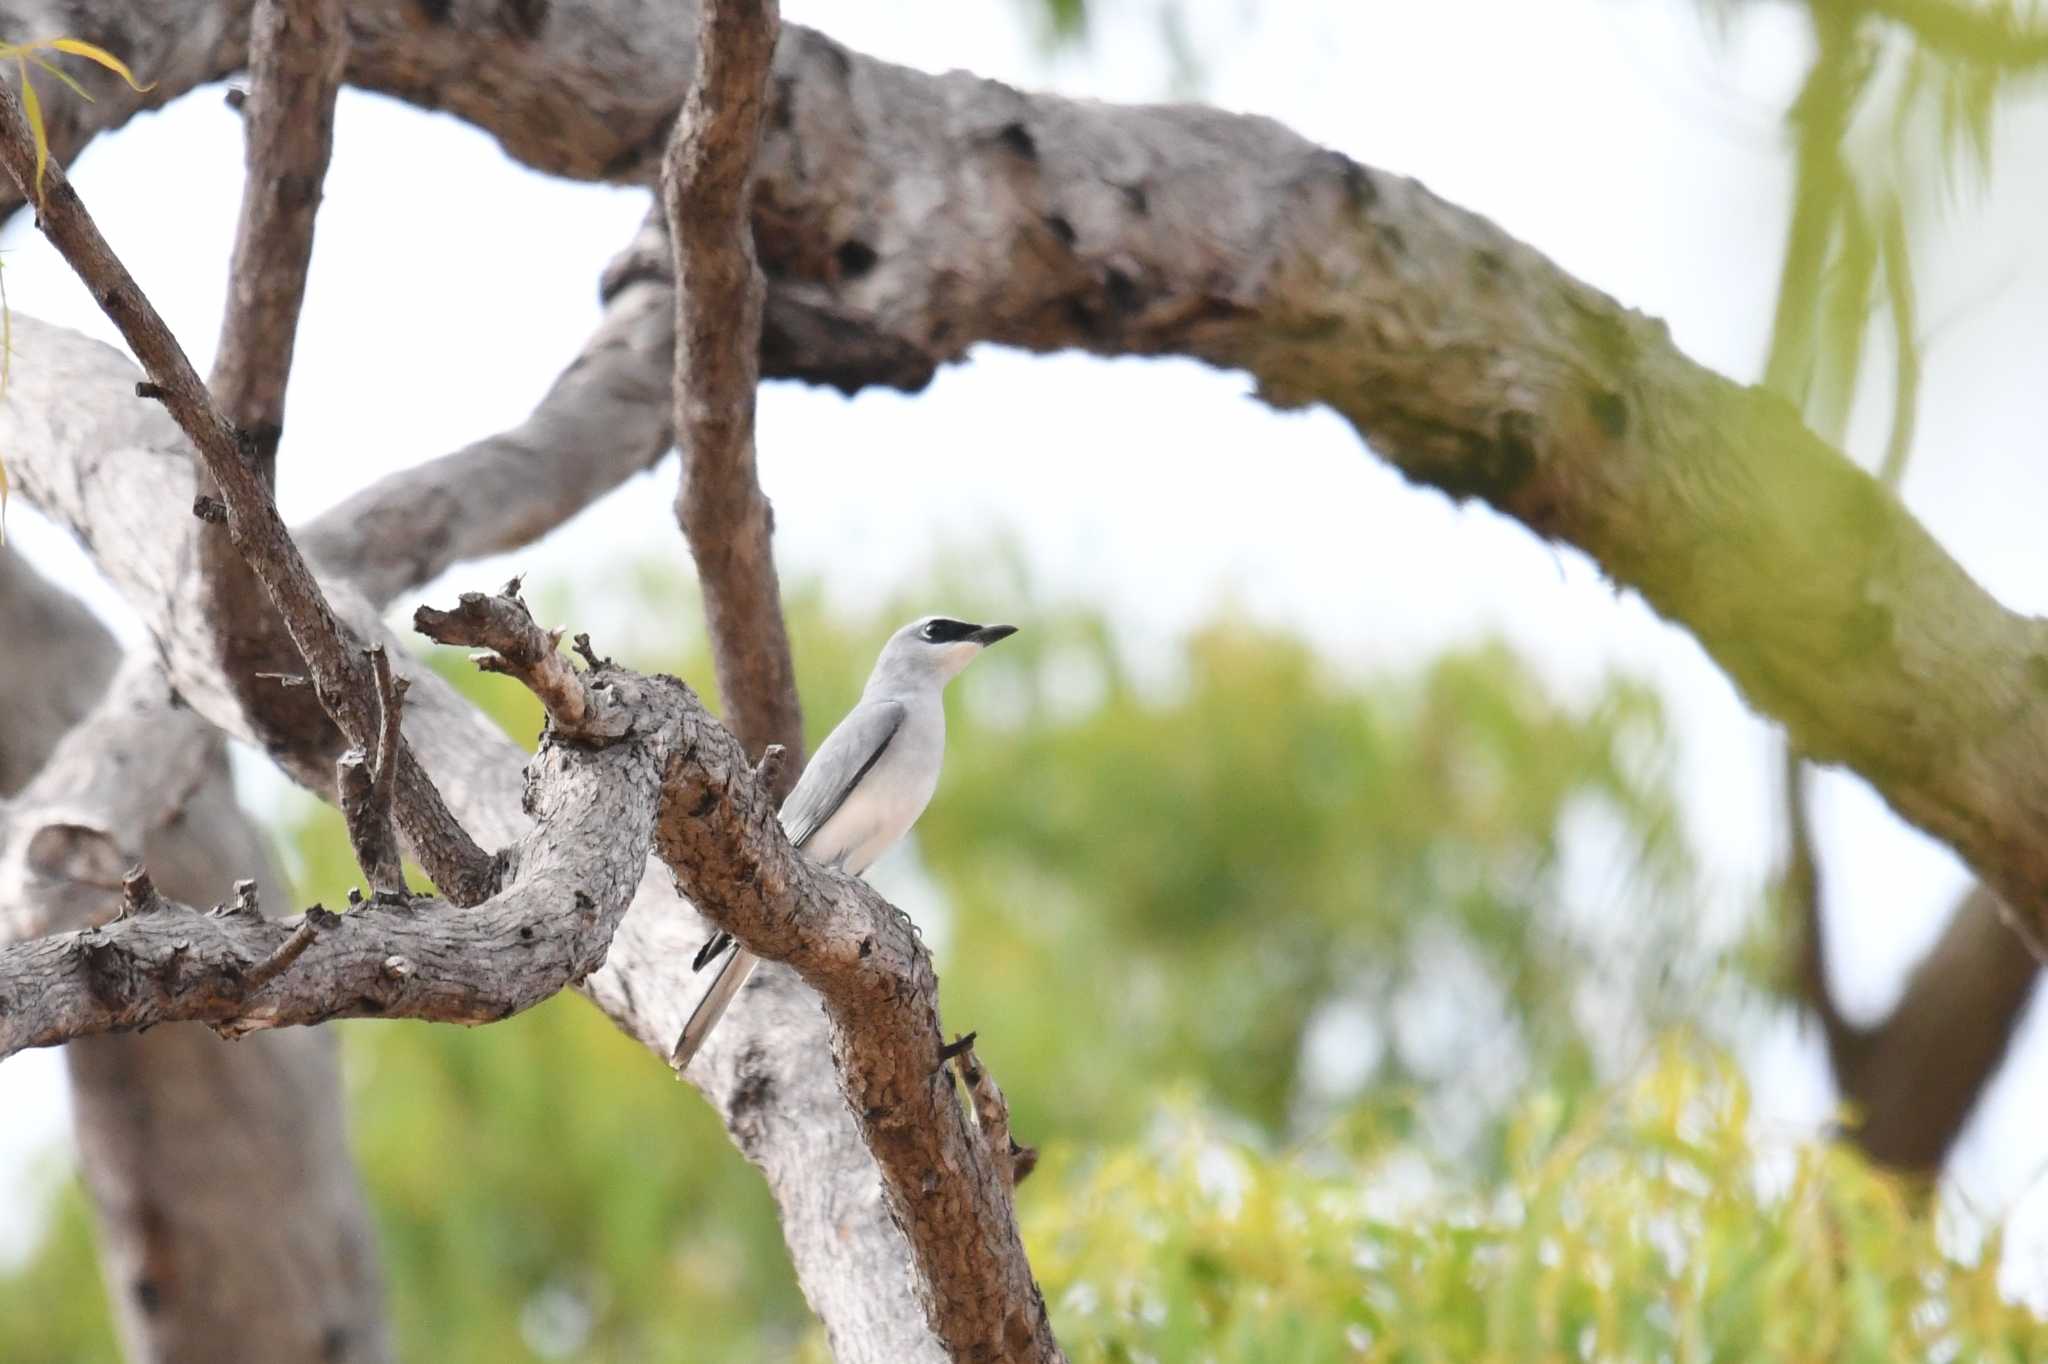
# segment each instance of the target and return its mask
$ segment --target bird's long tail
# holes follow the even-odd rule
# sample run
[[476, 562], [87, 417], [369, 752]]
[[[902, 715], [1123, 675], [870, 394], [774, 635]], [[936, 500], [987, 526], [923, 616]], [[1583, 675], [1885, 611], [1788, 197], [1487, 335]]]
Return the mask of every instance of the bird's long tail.
[[760, 959], [743, 947], [735, 946], [733, 954], [724, 964], [711, 986], [690, 1017], [672, 1053], [671, 1067], [679, 1074], [686, 1068], [747, 980]]

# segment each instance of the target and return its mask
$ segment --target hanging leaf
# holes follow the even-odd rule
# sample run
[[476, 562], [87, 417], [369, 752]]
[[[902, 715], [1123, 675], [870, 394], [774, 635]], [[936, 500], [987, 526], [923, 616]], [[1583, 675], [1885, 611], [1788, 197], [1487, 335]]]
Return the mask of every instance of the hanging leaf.
[[138, 83], [128, 67], [118, 57], [94, 44], [71, 38], [48, 39], [48, 46], [60, 51], [89, 59], [120, 76], [131, 88], [139, 92], [145, 92], [154, 88], [154, 82], [145, 85]]
[[36, 157], [34, 184], [34, 193], [39, 210], [42, 202], [42, 186], [48, 162], [48, 140], [39, 97], [29, 77], [26, 58], [16, 57], [21, 77], [21, 93], [25, 116], [33, 139]]

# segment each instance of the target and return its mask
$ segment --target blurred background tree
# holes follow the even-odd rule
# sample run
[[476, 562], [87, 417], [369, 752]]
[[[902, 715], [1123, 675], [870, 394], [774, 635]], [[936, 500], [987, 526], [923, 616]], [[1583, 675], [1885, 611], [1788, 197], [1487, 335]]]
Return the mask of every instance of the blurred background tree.
[[[1617, 676], [1588, 698], [1561, 699], [1505, 644], [1465, 649], [1394, 672], [1339, 668], [1303, 639], [1226, 611], [1167, 648], [1138, 655], [1090, 604], [1046, 599], [1017, 573], [993, 582], [984, 557], [855, 614], [799, 593], [790, 614], [813, 741], [851, 704], [877, 640], [900, 619], [948, 602], [1029, 625], [956, 688], [947, 782], [910, 846], [875, 873], [938, 947], [948, 1020], [975, 1031], [1043, 1165], [1021, 1197], [1031, 1247], [1064, 1338], [1078, 1360], [2027, 1359], [2048, 1356], [2048, 1332], [1998, 1292], [1998, 1240], [1943, 1235], [1914, 1191], [1844, 1149], [1785, 1140], [1754, 1122], [1728, 1048], [1778, 997], [1840, 1022], [1817, 951], [1820, 894], [1796, 885], [1740, 920], [1720, 919], [1679, 820], [1665, 716], [1647, 687]], [[491, 1030], [352, 1024], [345, 1029], [355, 1137], [380, 1220], [402, 1353], [413, 1359], [728, 1360], [824, 1357], [780, 1247], [770, 1202], [705, 1110], [582, 1002], [564, 998]], [[2023, 7], [1952, 0], [1804, 0], [1814, 45], [1805, 85], [1785, 115], [1795, 189], [1763, 378], [1896, 486], [1911, 451], [1928, 327], [1914, 259], [1933, 223], [1990, 178], [2000, 114], [2048, 69], [2048, 24]], [[49, 1362], [113, 1357], [83, 1210], [67, 1190], [40, 1251], [0, 1283], [0, 1358]], [[1022, 0], [1057, 51], [1088, 42], [1105, 7], [1148, 5], [1170, 57], [1170, 94], [1199, 88], [1202, 68], [1176, 0]], [[282, 818], [301, 899], [339, 900], [355, 873], [336, 819], [301, 801]], [[624, 615], [692, 622], [687, 586], [650, 564]], [[633, 638], [634, 663], [710, 678], [699, 636]], [[539, 729], [530, 697], [463, 671], [460, 683], [524, 740]], [[1981, 1001], [2009, 1035], [2032, 988]], [[549, 604], [551, 619], [581, 619], [595, 604], [580, 585]], [[1753, 4], [1712, 0], [1709, 25], [1738, 26]]]

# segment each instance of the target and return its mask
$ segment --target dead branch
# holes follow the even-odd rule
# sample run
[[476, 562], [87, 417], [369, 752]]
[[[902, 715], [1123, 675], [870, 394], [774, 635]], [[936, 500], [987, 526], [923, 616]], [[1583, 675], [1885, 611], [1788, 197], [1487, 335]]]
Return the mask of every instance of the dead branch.
[[696, 74], [664, 157], [663, 194], [673, 242], [676, 312], [674, 385], [675, 423], [682, 454], [676, 513], [697, 569], [718, 683], [729, 722], [750, 754], [780, 743], [796, 759], [782, 770], [792, 786], [801, 767], [802, 723], [772, 549], [773, 512], [758, 483], [754, 439], [764, 284], [756, 258], [751, 217], [753, 172], [779, 24], [778, 0], [700, 0]]
[[242, 109], [245, 138], [245, 187], [229, 276], [229, 295], [210, 388], [223, 414], [252, 444], [254, 460], [273, 483], [288, 381], [325, 174], [331, 154], [336, 98], [349, 51], [343, 0], [256, 0], [250, 24], [248, 95]]
[[559, 651], [562, 630], [542, 630], [515, 590], [495, 596], [463, 593], [455, 610], [447, 613], [423, 606], [414, 612], [414, 629], [438, 643], [488, 650], [474, 660], [481, 669], [515, 677], [539, 698], [556, 733], [568, 738], [616, 738], [629, 718], [601, 702], [590, 684]]
[[356, 860], [376, 896], [401, 900], [408, 894], [393, 816], [397, 755], [400, 744], [403, 697], [410, 683], [394, 676], [386, 649], [374, 644], [364, 651], [371, 661], [378, 702], [379, 735], [374, 754], [352, 747], [337, 762], [338, 801]]

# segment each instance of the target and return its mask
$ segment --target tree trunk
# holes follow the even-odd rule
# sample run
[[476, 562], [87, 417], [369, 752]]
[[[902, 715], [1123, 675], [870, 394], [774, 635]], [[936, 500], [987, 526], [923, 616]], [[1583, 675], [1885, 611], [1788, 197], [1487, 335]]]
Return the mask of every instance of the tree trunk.
[[[374, 1364], [391, 1358], [377, 1253], [368, 1210], [347, 1148], [334, 1035], [329, 1029], [279, 1032], [228, 1044], [197, 1025], [170, 1025], [145, 1035], [86, 1038], [66, 1048], [82, 1173], [96, 1212], [105, 1280], [125, 1353], [131, 1361], [241, 1361], [284, 1364]], [[7, 551], [0, 551], [0, 637], [39, 644], [0, 655], [0, 790], [10, 796], [31, 778], [68, 727], [80, 720], [117, 662], [114, 642], [90, 614]], [[151, 831], [121, 830], [143, 846], [152, 872], [172, 895], [209, 902], [227, 891], [215, 882], [220, 866], [248, 867], [281, 904], [286, 890], [265, 841], [236, 806], [218, 736], [204, 735], [203, 777], [168, 822]]]

